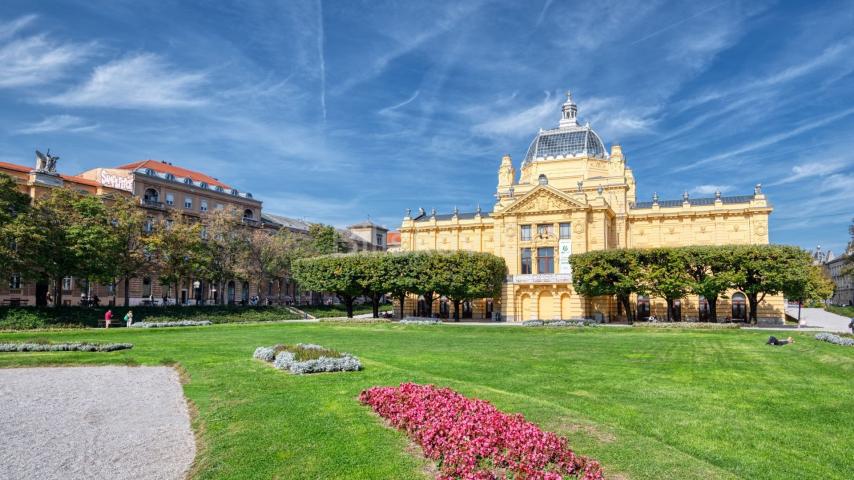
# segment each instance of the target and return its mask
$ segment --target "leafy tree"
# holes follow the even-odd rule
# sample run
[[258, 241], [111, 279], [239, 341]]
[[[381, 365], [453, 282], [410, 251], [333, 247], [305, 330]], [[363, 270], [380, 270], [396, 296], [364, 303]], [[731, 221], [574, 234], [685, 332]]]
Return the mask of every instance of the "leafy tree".
[[801, 303], [815, 301], [825, 301], [834, 294], [835, 284], [828, 278], [824, 269], [820, 266], [809, 263], [802, 263], [799, 269], [796, 264], [788, 273], [788, 278], [783, 288], [783, 292], [786, 298], [799, 300]]
[[322, 255], [337, 253], [345, 253], [349, 251], [349, 245], [337, 230], [333, 226], [321, 224], [312, 224], [309, 228], [309, 235], [313, 241], [313, 247], [317, 254]]
[[365, 252], [352, 256], [359, 261], [358, 267], [360, 271], [358, 281], [363, 289], [363, 294], [371, 300], [372, 308], [373, 318], [379, 318], [379, 305], [383, 295], [389, 292], [385, 276], [386, 274], [386, 266], [384, 260], [387, 255], [385, 252]]
[[143, 271], [150, 263], [146, 251], [146, 236], [144, 230], [146, 219], [145, 213], [140, 209], [133, 197], [117, 196], [111, 202], [109, 209], [109, 215], [111, 219], [113, 242], [111, 242], [112, 249], [111, 253], [112, 277], [122, 279], [124, 287], [124, 306], [130, 306], [130, 279]]
[[402, 319], [405, 315], [404, 309], [406, 296], [415, 291], [418, 280], [418, 273], [414, 266], [414, 258], [423, 253], [413, 252], [408, 252], [404, 253], [388, 253], [380, 257], [379, 260], [383, 273], [384, 291], [389, 292], [394, 298], [398, 300], [400, 307], [400, 318]]
[[0, 274], [5, 275], [20, 271], [25, 259], [20, 256], [24, 251], [19, 250], [17, 238], [22, 237], [22, 232], [18, 231], [21, 226], [16, 224], [16, 218], [26, 214], [30, 206], [30, 196], [20, 191], [14, 179], [4, 174], [0, 174]]
[[54, 280], [55, 300], [57, 305], [61, 305], [62, 277], [69, 275], [106, 282], [112, 280], [114, 266], [111, 253], [115, 251], [115, 238], [112, 234], [111, 219], [101, 198], [84, 195], [67, 188], [57, 188], [36, 199], [26, 215], [19, 218], [22, 223], [18, 229], [18, 245], [22, 242], [21, 236], [27, 236], [26, 241], [28, 272], [32, 276]]
[[451, 288], [446, 257], [449, 252], [433, 251], [425, 251], [414, 254], [411, 260], [411, 266], [415, 273], [417, 281], [413, 286], [412, 292], [424, 298], [425, 306], [425, 310], [422, 314], [428, 317], [432, 317], [432, 313], [433, 301], [442, 293], [449, 291]]
[[477, 298], [493, 298], [497, 296], [506, 277], [506, 265], [503, 259], [492, 254], [466, 251], [455, 251], [449, 254], [438, 253], [438, 261], [445, 265], [437, 272], [441, 277], [442, 293], [451, 300], [454, 308], [453, 316], [455, 321], [460, 321], [460, 304], [465, 301], [470, 301]]
[[245, 279], [251, 277], [249, 272], [253, 267], [245, 268], [249, 255], [248, 250], [250, 246], [249, 232], [246, 227], [241, 224], [242, 213], [234, 208], [213, 210], [204, 217], [204, 227], [199, 226], [199, 237], [204, 229], [204, 240], [208, 254], [206, 258], [207, 262], [203, 267], [204, 276], [217, 287], [219, 303], [226, 303], [225, 285], [230, 279], [237, 278]]
[[688, 293], [691, 279], [688, 273], [688, 263], [683, 249], [673, 248], [655, 248], [639, 251], [639, 258], [642, 269], [642, 281], [645, 286], [645, 290], [651, 294], [665, 299], [667, 307], [667, 318], [670, 322], [675, 318], [674, 305], [675, 300], [683, 298]]
[[757, 322], [758, 306], [768, 294], [775, 295], [781, 293], [792, 285], [791, 273], [806, 269], [811, 263], [811, 259], [807, 253], [798, 247], [779, 245], [739, 245], [730, 247], [732, 254], [732, 270], [734, 274], [733, 287], [743, 292], [748, 299], [750, 320], [753, 324]]
[[637, 250], [629, 249], [614, 249], [589, 252], [570, 256], [573, 275], [573, 284], [575, 291], [582, 295], [589, 297], [608, 295], [614, 295], [623, 307], [629, 323], [633, 323], [634, 317], [631, 306], [630, 299], [631, 295], [645, 293], [641, 274], [639, 254]]
[[181, 280], [204, 271], [212, 262], [212, 255], [208, 246], [202, 238], [203, 225], [196, 222], [191, 222], [178, 214], [170, 223], [165, 220], [158, 225], [155, 230], [147, 239], [148, 250], [156, 263], [161, 283], [165, 285], [174, 285], [176, 302], [179, 297], [179, 287]]
[[310, 237], [304, 234], [293, 232], [287, 229], [281, 229], [273, 235], [258, 230], [253, 237], [253, 241], [258, 242], [261, 258], [262, 269], [266, 277], [277, 280], [279, 287], [278, 297], [281, 297], [281, 287], [291, 271], [293, 263], [300, 258], [307, 258], [315, 255]]
[[[687, 273], [691, 276], [690, 288], [693, 293], [706, 299], [709, 307], [709, 315], [713, 322], [717, 321], [716, 305], [719, 298], [724, 298], [725, 293], [733, 284], [735, 275], [732, 269], [731, 250], [725, 247], [718, 247], [699, 246], [684, 248], [687, 265]], [[698, 318], [702, 316], [698, 310]], [[698, 305], [698, 309], [703, 307]]]
[[355, 255], [334, 254], [297, 260], [293, 266], [293, 274], [301, 286], [309, 290], [321, 292], [330, 292], [336, 294], [346, 307], [347, 317], [353, 317], [353, 306], [355, 298], [365, 291], [359, 281], [360, 271], [360, 261]]

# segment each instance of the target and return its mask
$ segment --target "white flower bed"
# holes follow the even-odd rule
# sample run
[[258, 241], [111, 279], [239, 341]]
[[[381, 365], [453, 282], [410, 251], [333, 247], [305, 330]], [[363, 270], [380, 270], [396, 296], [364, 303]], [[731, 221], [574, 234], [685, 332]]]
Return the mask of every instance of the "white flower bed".
[[181, 320], [183, 321], [159, 322], [143, 322], [133, 323], [129, 326], [132, 328], [155, 328], [178, 327], [207, 326], [212, 325], [211, 321], [203, 320], [205, 321]]
[[568, 320], [554, 320], [550, 321], [536, 320], [530, 320], [522, 322], [522, 326], [529, 327], [537, 327], [541, 326], [550, 327], [573, 327], [594, 326], [598, 323], [592, 320], [576, 319], [572, 319]]
[[51, 344], [29, 343], [4, 343], [0, 345], [0, 352], [45, 352], [68, 351], [99, 352], [109, 352], [119, 350], [129, 349], [133, 347], [133, 344], [125, 343], [101, 344], [79, 343], [65, 343]]
[[435, 325], [443, 323], [440, 319], [424, 318], [409, 318], [408, 317], [397, 322], [401, 324], [420, 325]]
[[546, 323], [545, 322], [541, 320], [528, 320], [522, 322], [522, 326], [527, 327], [533, 327], [542, 326]]
[[674, 329], [737, 329], [741, 328], [741, 325], [737, 323], [722, 323], [700, 322], [645, 322], [641, 323], [634, 323], [633, 326], [637, 328], [651, 328]]
[[[338, 357], [328, 357], [322, 356], [316, 359], [297, 361], [293, 353], [288, 351], [281, 351], [275, 354], [275, 347], [258, 347], [253, 354], [254, 358], [273, 364], [275, 368], [295, 374], [305, 374], [325, 372], [356, 371], [363, 369], [358, 358], [348, 353], [343, 353]], [[304, 349], [317, 350], [322, 350], [326, 348], [315, 344], [297, 344], [296, 346]]]
[[818, 340], [827, 342], [843, 346], [854, 346], [854, 339], [846, 337], [842, 337], [831, 333], [822, 332], [815, 335], [815, 338]]

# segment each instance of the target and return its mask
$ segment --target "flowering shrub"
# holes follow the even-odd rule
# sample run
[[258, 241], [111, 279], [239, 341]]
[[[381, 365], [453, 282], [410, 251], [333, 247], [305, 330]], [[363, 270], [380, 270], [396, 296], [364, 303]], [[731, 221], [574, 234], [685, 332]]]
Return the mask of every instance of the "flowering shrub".
[[404, 382], [398, 387], [374, 387], [361, 392], [360, 401], [367, 405], [397, 428], [404, 430], [423, 450], [426, 456], [440, 462], [440, 479], [489, 480], [503, 478], [522, 478], [532, 480], [557, 480], [567, 477], [580, 478], [584, 480], [598, 480], [604, 477], [599, 463], [577, 455], [571, 450], [566, 439], [542, 430], [519, 414], [513, 415], [505, 414], [486, 401], [467, 398], [450, 389]]
[[303, 374], [323, 372], [350, 371], [357, 371], [362, 369], [360, 361], [355, 357], [347, 353], [342, 353], [314, 344], [298, 344], [294, 346], [280, 344], [269, 347], [258, 347], [252, 357], [267, 362], [272, 362], [275, 368], [288, 371], [295, 374]]
[[546, 323], [545, 322], [541, 320], [528, 320], [522, 322], [522, 326], [529, 327], [542, 326]]
[[397, 323], [403, 324], [426, 325], [434, 325], [442, 323], [441, 319], [431, 318], [404, 318]]
[[213, 322], [205, 320], [201, 321], [193, 320], [183, 320], [179, 321], [157, 322], [144, 322], [132, 323], [129, 327], [136, 328], [154, 328], [177, 327], [204, 326], [211, 325]]
[[829, 333], [823, 332], [815, 335], [815, 338], [818, 340], [827, 342], [843, 346], [854, 346], [854, 339], [840, 336]]
[[60, 343], [56, 344], [46, 343], [6, 343], [0, 345], [0, 352], [43, 352], [66, 351], [103, 352], [108, 352], [132, 348], [133, 344], [125, 343], [101, 344], [79, 343]]
[[633, 327], [644, 328], [662, 328], [666, 329], [670, 328], [695, 329], [739, 329], [740, 327], [739, 323], [722, 323], [700, 322], [646, 322], [644, 323], [634, 323]]

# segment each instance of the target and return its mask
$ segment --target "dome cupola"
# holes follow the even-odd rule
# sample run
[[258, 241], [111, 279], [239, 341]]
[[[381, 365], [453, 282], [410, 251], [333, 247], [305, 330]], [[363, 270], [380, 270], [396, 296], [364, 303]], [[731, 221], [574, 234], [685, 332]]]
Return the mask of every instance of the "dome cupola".
[[581, 125], [577, 118], [577, 107], [572, 98], [571, 93], [567, 91], [567, 98], [562, 107], [561, 118], [557, 128], [548, 130], [541, 130], [533, 140], [530, 145], [524, 160], [523, 165], [539, 159], [569, 158], [579, 156], [586, 156], [603, 158], [607, 155], [603, 142], [597, 133], [590, 128], [589, 124]]

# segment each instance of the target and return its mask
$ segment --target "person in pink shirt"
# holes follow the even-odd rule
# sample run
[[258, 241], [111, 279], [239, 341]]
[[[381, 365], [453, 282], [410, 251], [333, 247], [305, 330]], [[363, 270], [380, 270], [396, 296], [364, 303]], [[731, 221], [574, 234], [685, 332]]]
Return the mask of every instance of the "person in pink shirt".
[[110, 326], [113, 315], [112, 311], [108, 309], [106, 313], [104, 318], [105, 322], [105, 328], [109, 328]]

